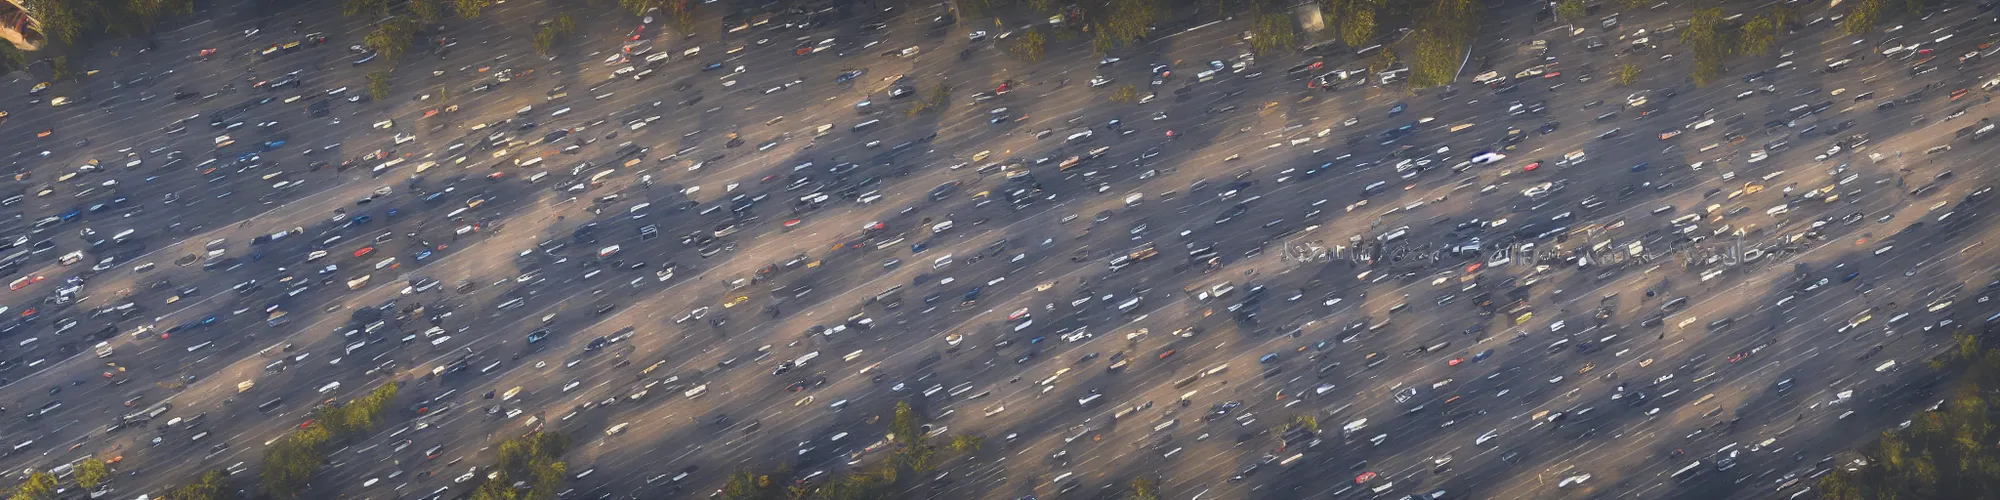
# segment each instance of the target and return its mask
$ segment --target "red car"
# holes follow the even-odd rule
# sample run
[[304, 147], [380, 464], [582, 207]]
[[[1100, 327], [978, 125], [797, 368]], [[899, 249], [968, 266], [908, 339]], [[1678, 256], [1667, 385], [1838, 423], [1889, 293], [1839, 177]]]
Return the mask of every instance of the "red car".
[[1373, 479], [1378, 475], [1374, 472], [1365, 472], [1355, 478], [1356, 484], [1362, 484], [1367, 482]]
[[46, 279], [45, 276], [39, 275], [28, 277], [24, 277], [13, 281], [10, 286], [10, 290], [19, 290], [33, 284], [41, 282]]
[[367, 255], [371, 253], [375, 250], [373, 246], [366, 246], [357, 250], [352, 254], [356, 257], [362, 257]]
[[1524, 166], [1523, 171], [1526, 172], [1531, 172], [1539, 168], [1542, 163], [1543, 162], [1537, 161]]
[[1465, 358], [1461, 357], [1457, 357], [1459, 358], [1454, 358], [1448, 361], [1448, 366], [1452, 366], [1454, 367], [1459, 365], [1465, 361]]

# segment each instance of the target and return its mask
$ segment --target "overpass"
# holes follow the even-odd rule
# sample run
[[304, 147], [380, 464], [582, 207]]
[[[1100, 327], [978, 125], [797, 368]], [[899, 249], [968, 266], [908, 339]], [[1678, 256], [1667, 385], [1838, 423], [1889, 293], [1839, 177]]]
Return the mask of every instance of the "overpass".
[[24, 0], [6, 0], [0, 3], [0, 39], [4, 39], [18, 49], [25, 51], [34, 51], [42, 48], [46, 41], [41, 29], [41, 23], [22, 2]]

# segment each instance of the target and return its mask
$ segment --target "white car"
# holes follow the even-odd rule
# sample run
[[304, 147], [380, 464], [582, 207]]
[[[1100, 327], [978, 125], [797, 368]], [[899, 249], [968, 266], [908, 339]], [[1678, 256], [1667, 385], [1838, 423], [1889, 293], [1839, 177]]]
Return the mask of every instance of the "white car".
[[1112, 80], [1103, 76], [1096, 76], [1089, 81], [1090, 87], [1099, 87], [1110, 84]]

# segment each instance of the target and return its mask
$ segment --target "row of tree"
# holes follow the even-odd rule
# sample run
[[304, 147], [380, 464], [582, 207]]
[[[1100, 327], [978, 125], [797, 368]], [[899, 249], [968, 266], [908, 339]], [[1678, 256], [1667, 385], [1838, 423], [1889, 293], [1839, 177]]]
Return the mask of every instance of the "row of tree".
[[[227, 485], [227, 474], [219, 470], [210, 470], [199, 476], [194, 481], [163, 493], [162, 500], [233, 500], [237, 493]], [[59, 477], [50, 472], [38, 471], [33, 473], [22, 483], [9, 490], [5, 496], [11, 500], [55, 500], [64, 496], [57, 493], [62, 485]], [[76, 486], [85, 491], [95, 492], [105, 485], [113, 473], [105, 460], [92, 456], [78, 462], [71, 471], [71, 478]]]
[[907, 402], [898, 402], [891, 419], [886, 440], [894, 447], [890, 457], [864, 469], [836, 475], [810, 483], [799, 480], [788, 467], [781, 466], [771, 471], [739, 470], [729, 476], [722, 491], [723, 497], [730, 500], [867, 500], [893, 497], [898, 485], [908, 486], [901, 481], [902, 472], [926, 473], [936, 469], [938, 462], [937, 453], [944, 448], [963, 455], [983, 448], [984, 438], [976, 435], [957, 435], [942, 444], [929, 440], [925, 435], [923, 419]]
[[1758, 56], [1766, 54], [1774, 47], [1780, 35], [1791, 32], [1794, 27], [1795, 15], [1786, 5], [1775, 5], [1734, 22], [1728, 21], [1720, 8], [1697, 8], [1680, 34], [1680, 41], [1692, 51], [1694, 69], [1690, 75], [1696, 84], [1704, 86], [1721, 78], [1726, 72], [1726, 60], [1732, 56]]
[[[487, 479], [472, 492], [472, 500], [554, 500], [569, 469], [561, 459], [570, 444], [568, 438], [558, 433], [538, 431], [506, 440], [499, 445], [496, 465]], [[528, 486], [525, 490], [514, 486], [516, 482], [524, 482]]]
[[132, 0], [120, 2], [107, 2], [96, 0], [26, 0], [22, 2], [40, 22], [43, 34], [50, 40], [66, 43], [86, 42], [97, 36], [138, 36], [151, 33], [166, 17], [192, 12], [194, 0]]
[[330, 443], [338, 443], [362, 437], [380, 425], [392, 406], [398, 390], [398, 383], [391, 382], [377, 388], [369, 394], [343, 404], [328, 404], [315, 409], [311, 419], [305, 427], [275, 442], [267, 449], [262, 461], [261, 477], [269, 494], [281, 498], [299, 498], [308, 488], [310, 480], [326, 462], [325, 452]]
[[2000, 488], [2000, 449], [1992, 444], [2000, 434], [1996, 432], [1995, 406], [1988, 400], [1992, 388], [2000, 387], [2000, 349], [1981, 350], [1978, 339], [1962, 333], [1957, 336], [1957, 348], [1948, 359], [1934, 360], [1932, 367], [1963, 371], [1941, 409], [1918, 413], [1905, 429], [1888, 431], [1859, 450], [1860, 460], [1842, 459], [1834, 471], [1818, 480], [1820, 497], [1829, 500], [1853, 500], [1907, 498], [1992, 498]]

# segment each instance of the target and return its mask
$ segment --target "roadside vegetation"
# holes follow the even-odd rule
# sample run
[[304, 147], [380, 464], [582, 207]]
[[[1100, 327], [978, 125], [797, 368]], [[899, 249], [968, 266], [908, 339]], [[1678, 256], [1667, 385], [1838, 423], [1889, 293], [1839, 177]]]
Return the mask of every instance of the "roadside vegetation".
[[[496, 465], [472, 493], [471, 500], [555, 500], [569, 469], [561, 457], [570, 445], [568, 438], [562, 434], [537, 431], [504, 441], [498, 447]], [[514, 486], [518, 482], [525, 482], [526, 490]]]
[[[1901, 498], [1990, 498], [1990, 492], [2000, 489], [2000, 448], [1992, 444], [2000, 434], [2000, 421], [1994, 417], [1995, 405], [1989, 400], [1994, 388], [2000, 388], [2000, 348], [1982, 350], [1978, 337], [1962, 332], [1954, 337], [1955, 350], [1931, 361], [1931, 369], [1959, 372], [1938, 386], [1952, 387], [1936, 411], [1919, 410], [1905, 429], [1886, 431], [1854, 452], [1837, 455], [1834, 471], [1818, 480], [1820, 498], [1828, 500], [1863, 500]], [[1919, 408], [1928, 408], [1938, 397], [1911, 398]], [[1910, 396], [1885, 395], [1890, 399]]]
[[917, 477], [935, 470], [943, 459], [938, 456], [940, 449], [963, 455], [974, 453], [983, 448], [984, 438], [976, 435], [955, 435], [941, 444], [926, 437], [922, 417], [906, 402], [898, 402], [891, 419], [887, 435], [883, 438], [890, 451], [890, 455], [858, 470], [808, 482], [800, 479], [797, 472], [783, 466], [767, 471], [740, 470], [730, 474], [721, 492], [724, 499], [733, 500], [870, 500], [895, 497], [895, 493], [908, 487], [912, 480], [905, 480], [905, 472], [912, 473]]
[[315, 409], [304, 427], [273, 443], [266, 451], [262, 461], [261, 474], [267, 493], [278, 498], [304, 498], [310, 480], [326, 462], [325, 453], [329, 446], [341, 444], [363, 437], [380, 425], [391, 406], [398, 391], [398, 385], [392, 382], [382, 385], [369, 394], [343, 404], [328, 404]]

